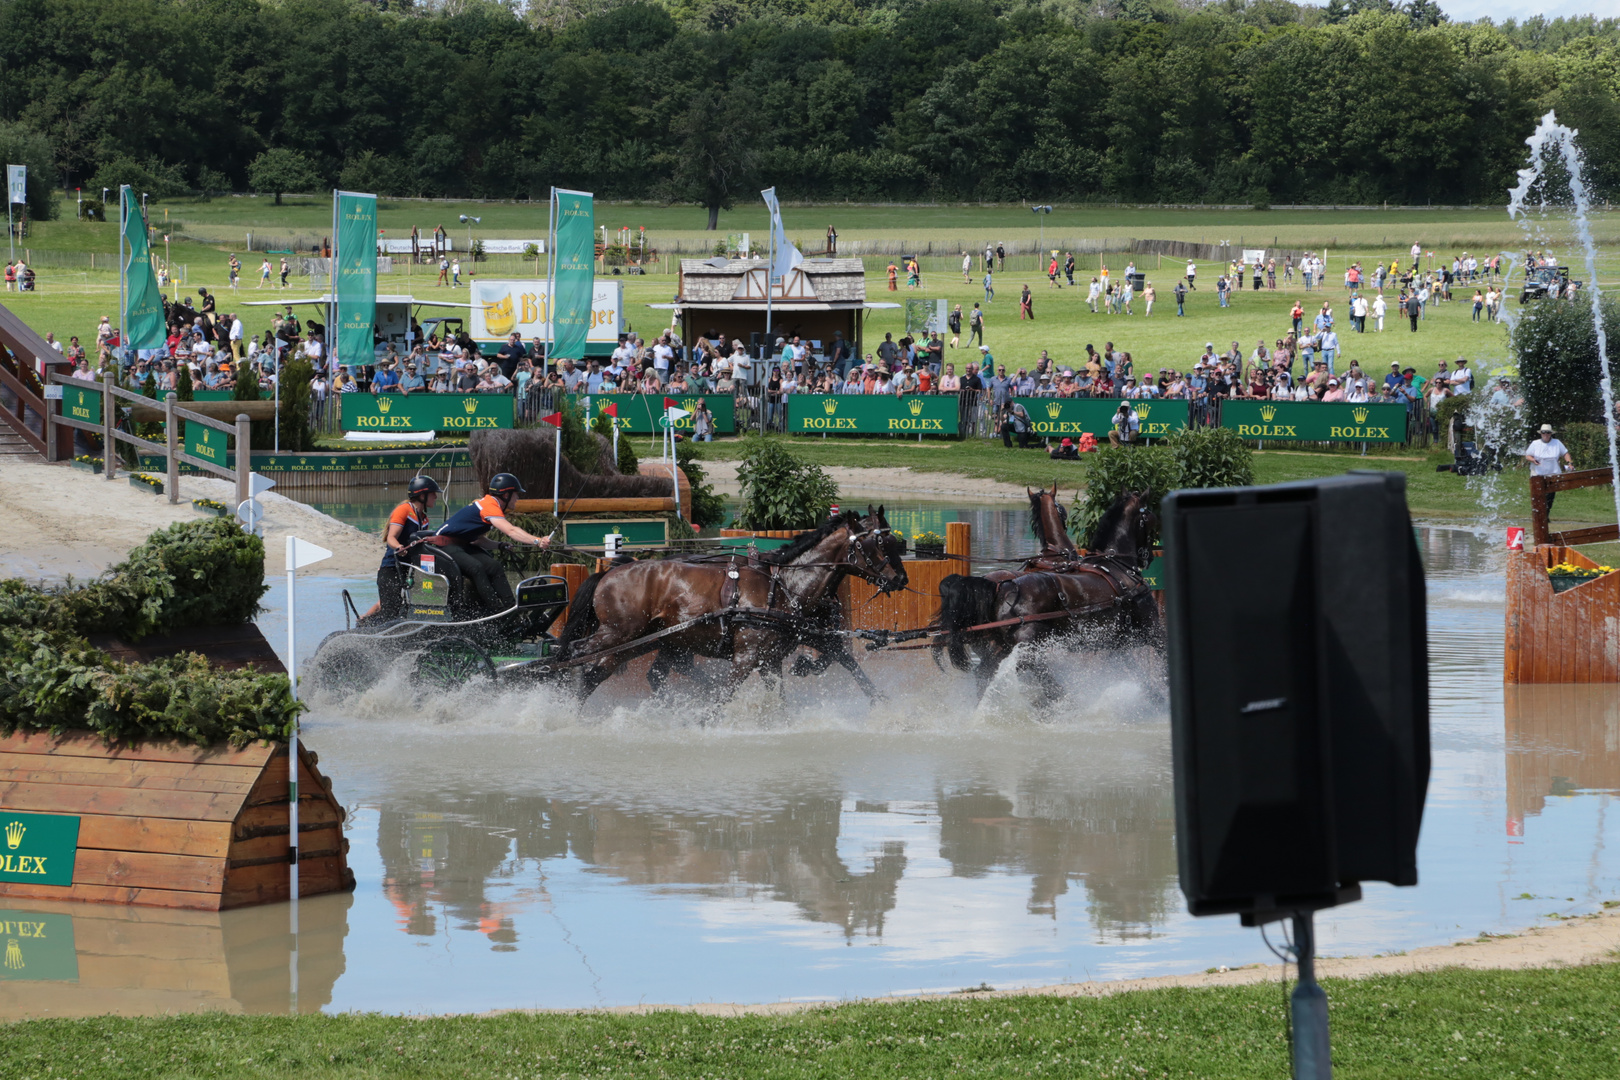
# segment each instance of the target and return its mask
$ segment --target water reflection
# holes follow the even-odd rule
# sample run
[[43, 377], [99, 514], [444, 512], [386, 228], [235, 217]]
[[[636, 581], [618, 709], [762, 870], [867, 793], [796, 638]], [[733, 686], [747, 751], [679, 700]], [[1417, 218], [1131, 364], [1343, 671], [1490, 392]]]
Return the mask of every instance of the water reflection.
[[1172, 897], [1175, 866], [1172, 812], [1166, 791], [1149, 787], [1074, 792], [1064, 778], [1034, 777], [1012, 794], [983, 789], [940, 793], [931, 801], [864, 802], [837, 791], [793, 795], [781, 808], [750, 814], [641, 812], [606, 803], [522, 796], [468, 796], [380, 809], [378, 831], [384, 893], [398, 914], [397, 927], [408, 934], [432, 938], [442, 932], [441, 916], [485, 935], [496, 949], [513, 947], [519, 938], [510, 910], [490, 894], [535, 877], [536, 863], [571, 858], [620, 882], [680, 894], [730, 899], [765, 899], [792, 905], [803, 919], [836, 927], [845, 938], [882, 937], [901, 882], [917, 857], [942, 860], [952, 877], [970, 879], [1014, 875], [1030, 880], [1025, 912], [1053, 919], [1072, 882], [1085, 882], [1093, 923], [1112, 938], [1145, 937], [1163, 920]]
[[[20, 900], [0, 916], [15, 946], [0, 977], [0, 1015], [7, 1018], [162, 1014], [180, 1012], [289, 1012], [292, 1004], [289, 925], [286, 905], [217, 913]], [[353, 897], [343, 893], [303, 901], [300, 914], [298, 1010], [317, 1013], [332, 1003], [334, 986], [347, 967], [344, 947]], [[26, 934], [10, 934], [26, 924]]]
[[1583, 793], [1620, 791], [1620, 688], [1607, 684], [1507, 685], [1504, 704], [1506, 741], [1507, 835], [1522, 839], [1526, 833], [1526, 819], [1541, 815], [1549, 798], [1566, 799]]

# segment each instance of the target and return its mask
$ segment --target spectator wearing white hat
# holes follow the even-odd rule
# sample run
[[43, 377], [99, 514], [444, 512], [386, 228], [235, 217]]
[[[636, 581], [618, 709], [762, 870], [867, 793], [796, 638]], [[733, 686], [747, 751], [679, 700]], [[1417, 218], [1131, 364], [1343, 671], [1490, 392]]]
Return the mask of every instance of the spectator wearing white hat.
[[[1542, 424], [1539, 429], [1538, 437], [1530, 443], [1524, 455], [1525, 459], [1531, 466], [1531, 474], [1535, 476], [1557, 476], [1561, 471], [1559, 463], [1560, 458], [1566, 466], [1573, 468], [1572, 457], [1563, 443], [1554, 437], [1554, 428], [1549, 424]], [[1546, 507], [1550, 515], [1555, 493], [1547, 492], [1545, 496]]]

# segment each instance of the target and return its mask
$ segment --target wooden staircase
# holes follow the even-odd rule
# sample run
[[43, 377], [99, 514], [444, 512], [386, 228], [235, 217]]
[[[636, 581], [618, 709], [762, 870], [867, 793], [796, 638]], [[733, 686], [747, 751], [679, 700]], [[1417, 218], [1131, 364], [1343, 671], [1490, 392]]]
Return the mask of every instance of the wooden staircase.
[[61, 362], [62, 357], [46, 343], [42, 337], [8, 309], [0, 305], [0, 368], [0, 460], [28, 456], [48, 458], [52, 441], [49, 420], [49, 407], [42, 397], [35, 373], [46, 369], [45, 364]]

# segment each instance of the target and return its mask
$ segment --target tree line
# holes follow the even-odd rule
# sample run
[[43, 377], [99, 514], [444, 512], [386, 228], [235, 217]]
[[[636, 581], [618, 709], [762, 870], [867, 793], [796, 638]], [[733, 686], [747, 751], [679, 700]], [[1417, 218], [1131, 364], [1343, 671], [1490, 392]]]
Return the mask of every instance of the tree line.
[[1620, 19], [1449, 24], [1431, 0], [1334, 0], [1325, 8], [1274, 0], [440, 0], [0, 0], [0, 150], [31, 165], [30, 211], [49, 217], [52, 185], [98, 190], [129, 182], [157, 198], [202, 191], [355, 189], [400, 196], [539, 198], [554, 183], [610, 196], [702, 204], [714, 213], [766, 185], [796, 199], [1304, 203], [1500, 203], [1523, 159], [1525, 137], [1548, 109], [1579, 130], [1600, 194], [1620, 189]]

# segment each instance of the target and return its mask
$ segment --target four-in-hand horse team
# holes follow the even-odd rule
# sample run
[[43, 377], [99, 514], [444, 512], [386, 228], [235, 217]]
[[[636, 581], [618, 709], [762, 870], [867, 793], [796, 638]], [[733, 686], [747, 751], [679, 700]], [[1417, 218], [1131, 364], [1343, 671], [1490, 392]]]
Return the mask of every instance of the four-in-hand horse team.
[[[910, 589], [903, 535], [891, 528], [883, 507], [840, 511], [772, 551], [744, 541], [692, 541], [637, 559], [621, 552], [571, 590], [563, 576], [542, 573], [510, 586], [487, 534], [499, 532], [508, 542], [565, 551], [552, 537], [535, 537], [507, 519], [526, 484], [504, 468], [483, 481], [484, 494], [434, 527], [428, 517], [441, 492], [438, 483], [420, 476], [389, 520], [376, 607], [324, 642], [313, 663], [312, 679], [352, 691], [373, 683], [396, 660], [412, 661], [417, 685], [449, 690], [475, 678], [559, 682], [583, 700], [638, 656], [655, 655], [645, 675], [655, 693], [680, 676], [708, 701], [725, 702], [755, 672], [780, 687], [785, 663], [795, 675], [819, 674], [838, 663], [874, 701], [880, 694], [853, 654], [853, 641], [864, 640], [868, 651], [929, 648], [936, 664], [974, 673], [979, 697], [1007, 660], [1016, 656], [1016, 673], [1030, 684], [1038, 708], [1064, 692], [1049, 664], [1057, 653], [1079, 650], [1121, 652], [1132, 664], [1163, 651], [1159, 602], [1144, 579], [1157, 526], [1150, 491], [1123, 491], [1100, 518], [1083, 550], [1071, 540], [1057, 488], [1027, 492], [1038, 553], [1007, 565], [983, 575], [953, 573], [938, 584], [938, 616], [927, 625], [901, 631], [850, 627], [839, 589], [848, 576], [864, 580], [882, 595]], [[718, 660], [723, 674], [698, 663]]]

